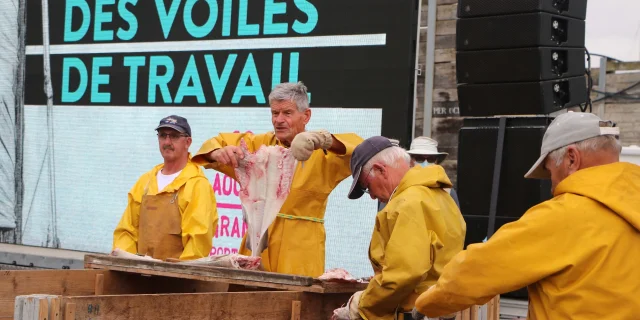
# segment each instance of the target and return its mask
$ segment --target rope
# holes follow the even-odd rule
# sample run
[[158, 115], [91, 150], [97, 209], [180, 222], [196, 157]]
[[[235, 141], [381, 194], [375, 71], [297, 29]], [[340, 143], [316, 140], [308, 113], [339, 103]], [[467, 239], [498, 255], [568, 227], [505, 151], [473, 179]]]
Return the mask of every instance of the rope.
[[303, 220], [315, 222], [320, 223], [324, 223], [324, 219], [317, 218], [313, 217], [300, 216], [296, 216], [279, 213], [278, 215], [277, 213], [277, 217], [294, 220]]

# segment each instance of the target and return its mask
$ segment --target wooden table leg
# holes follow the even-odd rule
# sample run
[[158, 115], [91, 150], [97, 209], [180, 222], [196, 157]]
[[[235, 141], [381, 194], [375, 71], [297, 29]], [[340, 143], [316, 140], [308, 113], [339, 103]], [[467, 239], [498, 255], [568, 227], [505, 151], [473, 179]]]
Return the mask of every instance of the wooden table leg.
[[301, 304], [301, 302], [299, 301], [292, 301], [292, 307], [291, 320], [300, 320]]

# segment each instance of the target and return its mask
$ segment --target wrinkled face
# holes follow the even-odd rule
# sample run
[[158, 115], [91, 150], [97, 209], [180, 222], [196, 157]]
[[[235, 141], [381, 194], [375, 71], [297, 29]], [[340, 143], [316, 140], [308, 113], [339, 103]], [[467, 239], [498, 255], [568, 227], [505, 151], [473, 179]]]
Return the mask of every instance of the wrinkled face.
[[308, 109], [303, 112], [299, 111], [294, 101], [282, 100], [277, 100], [270, 103], [272, 118], [272, 122], [277, 139], [287, 146], [289, 146], [294, 137], [299, 133], [304, 131], [307, 123], [309, 122], [312, 110]]
[[398, 185], [404, 173], [409, 169], [410, 165], [403, 161], [398, 161], [398, 168], [387, 166], [383, 164], [374, 164], [368, 172], [362, 174], [359, 180], [360, 185], [366, 193], [368, 193], [373, 200], [378, 200], [386, 204], [390, 199], [394, 190]]
[[160, 128], [158, 131], [158, 139], [160, 152], [165, 162], [170, 162], [185, 158], [188, 156], [188, 150], [192, 140], [192, 138], [176, 130], [168, 128]]

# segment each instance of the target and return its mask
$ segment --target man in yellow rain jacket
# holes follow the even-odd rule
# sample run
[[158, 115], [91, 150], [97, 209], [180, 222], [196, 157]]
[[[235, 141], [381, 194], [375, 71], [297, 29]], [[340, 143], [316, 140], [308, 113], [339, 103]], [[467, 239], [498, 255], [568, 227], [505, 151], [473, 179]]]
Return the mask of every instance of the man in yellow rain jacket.
[[459, 253], [445, 268], [437, 284], [421, 295], [416, 302], [416, 311], [431, 317], [483, 304], [496, 295], [528, 286], [529, 298], [528, 320], [561, 319], [640, 319], [640, 267], [635, 259], [640, 256], [640, 166], [619, 162], [620, 146], [617, 137], [619, 129], [592, 114], [570, 112], [558, 116], [549, 126], [543, 139], [540, 158], [525, 176], [529, 178], [551, 179], [554, 198], [530, 209], [517, 221], [503, 226], [486, 243], [469, 245], [466, 251]]
[[[279, 84], [274, 88], [269, 97], [274, 132], [259, 134], [222, 133], [204, 143], [193, 161], [205, 167], [219, 171], [235, 179], [234, 169], [243, 153], [238, 146], [242, 138], [252, 153], [262, 146], [278, 145], [291, 148], [293, 155], [299, 162], [296, 167], [290, 192], [277, 217], [268, 230], [268, 246], [261, 254], [263, 267], [268, 271], [290, 274], [318, 277], [324, 273], [325, 265], [325, 230], [323, 225], [328, 196], [339, 183], [350, 175], [349, 163], [353, 149], [363, 139], [354, 134], [331, 134], [325, 130], [307, 131], [305, 128], [311, 117], [306, 87], [301, 82]], [[251, 251], [246, 247], [246, 234], [241, 243], [240, 254], [250, 255]]]
[[334, 310], [339, 319], [397, 319], [407, 319], [414, 306], [416, 298], [438, 279], [444, 267], [454, 255], [463, 249], [466, 227], [464, 220], [456, 204], [445, 188], [451, 188], [452, 184], [441, 166], [435, 164], [427, 167], [416, 166], [411, 168], [409, 155], [404, 149], [392, 145], [387, 138], [378, 136], [367, 139], [356, 148], [352, 156], [351, 165], [354, 180], [348, 198], [353, 199], [360, 198], [366, 191], [373, 198], [388, 204], [377, 215], [369, 250], [369, 257], [375, 274], [365, 290], [354, 294], [344, 308]]
[[188, 149], [192, 142], [190, 126], [185, 118], [174, 115], [162, 119], [157, 127], [159, 146], [164, 162], [143, 175], [139, 179], [128, 193], [128, 204], [119, 223], [114, 232], [113, 247], [132, 253], [146, 255], [163, 260], [167, 258], [190, 260], [208, 256], [212, 247], [212, 241], [218, 220], [215, 197], [211, 186], [202, 169], [191, 161]]

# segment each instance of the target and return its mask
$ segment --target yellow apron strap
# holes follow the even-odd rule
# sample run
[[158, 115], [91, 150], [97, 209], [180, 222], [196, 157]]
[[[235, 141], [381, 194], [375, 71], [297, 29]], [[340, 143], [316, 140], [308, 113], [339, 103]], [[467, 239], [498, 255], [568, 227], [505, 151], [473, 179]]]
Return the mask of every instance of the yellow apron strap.
[[277, 217], [294, 220], [304, 220], [321, 223], [323, 224], [324, 223], [324, 219], [316, 218], [312, 217], [300, 216], [296, 216], [279, 213], [278, 212]]

